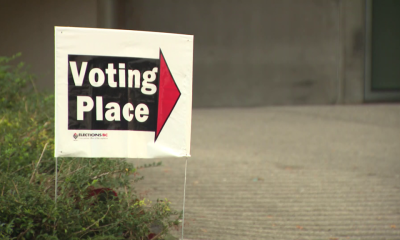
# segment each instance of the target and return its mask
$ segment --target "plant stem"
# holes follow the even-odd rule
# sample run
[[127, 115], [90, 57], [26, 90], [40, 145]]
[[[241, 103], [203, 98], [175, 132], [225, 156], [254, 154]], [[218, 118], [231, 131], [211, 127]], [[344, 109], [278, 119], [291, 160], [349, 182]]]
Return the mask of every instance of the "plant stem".
[[84, 229], [86, 230], [82, 230], [74, 233], [74, 234], [78, 234], [85, 231], [89, 230], [92, 226], [99, 222], [100, 220], [105, 218], [105, 217], [108, 213], [110, 209], [110, 207], [108, 207], [108, 209], [106, 213], [105, 213], [103, 217], [102, 217], [86, 228]]
[[24, 234], [31, 228], [27, 228], [26, 230], [18, 235], [17, 240], [22, 238], [24, 236], [22, 235], [26, 235]]
[[127, 186], [125, 186], [125, 191], [127, 199], [128, 209], [130, 207], [129, 200], [128, 192], [127, 191]]
[[13, 184], [18, 195], [19, 201], [20, 199], [20, 198], [18, 190], [16, 185], [14, 181], [12, 179]]
[[40, 163], [46, 148], [48, 144], [48, 143], [47, 141], [44, 147], [40, 157], [36, 166], [32, 174], [31, 178], [29, 182], [31, 184], [34, 178], [35, 174], [35, 171], [36, 173], [38, 167]]
[[116, 171], [103, 173], [99, 175], [92, 178], [90, 179], [94, 180], [99, 178], [103, 176], [105, 176], [109, 174], [118, 173], [116, 172], [121, 172], [121, 170], [118, 170]]

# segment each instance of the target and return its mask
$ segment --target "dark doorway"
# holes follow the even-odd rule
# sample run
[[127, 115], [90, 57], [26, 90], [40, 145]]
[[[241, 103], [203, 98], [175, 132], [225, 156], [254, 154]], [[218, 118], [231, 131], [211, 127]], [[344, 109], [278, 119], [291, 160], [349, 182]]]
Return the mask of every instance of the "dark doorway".
[[367, 39], [366, 94], [366, 101], [396, 101], [400, 100], [400, 0], [369, 0], [367, 3]]

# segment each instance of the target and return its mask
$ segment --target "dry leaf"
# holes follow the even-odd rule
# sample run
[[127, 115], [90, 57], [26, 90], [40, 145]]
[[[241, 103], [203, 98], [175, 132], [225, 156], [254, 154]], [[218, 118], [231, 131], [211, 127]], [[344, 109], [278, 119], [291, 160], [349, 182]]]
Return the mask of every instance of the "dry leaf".
[[273, 216], [271, 215], [267, 215], [267, 218], [273, 218]]
[[304, 228], [301, 226], [297, 225], [296, 227], [297, 229], [302, 230]]
[[391, 225], [392, 230], [393, 229], [396, 229], [396, 225]]
[[207, 230], [202, 228], [201, 227], [201, 231], [205, 233], [207, 232]]

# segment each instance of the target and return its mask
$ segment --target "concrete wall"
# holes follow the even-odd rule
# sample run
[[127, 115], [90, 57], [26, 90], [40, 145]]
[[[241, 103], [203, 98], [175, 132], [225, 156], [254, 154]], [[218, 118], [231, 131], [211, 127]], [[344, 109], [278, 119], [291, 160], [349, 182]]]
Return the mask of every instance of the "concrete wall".
[[22, 51], [22, 60], [31, 66], [31, 69], [38, 77], [36, 81], [39, 89], [48, 89], [53, 91], [54, 87], [54, 26], [67, 26], [96, 27], [97, 23], [97, 12], [95, 0], [70, 0], [66, 1], [58, 0], [41, 0], [36, 1], [14, 0], [1, 0], [0, 6], [0, 56], [9, 56]]
[[365, 36], [365, 0], [342, 0], [342, 7], [341, 11], [342, 19], [342, 51], [343, 56], [342, 63], [342, 75], [340, 78], [342, 82], [341, 97], [341, 103], [360, 103], [364, 101], [365, 68], [365, 49], [366, 45]]
[[364, 10], [362, 0], [343, 1], [337, 0], [206, 0], [199, 1], [180, 0], [131, 0], [131, 11], [127, 27], [131, 29], [195, 34], [194, 73], [194, 107], [201, 107], [278, 105], [305, 104], [331, 104], [345, 102], [361, 102], [363, 98], [362, 77], [363, 70], [359, 60], [363, 58], [363, 21], [362, 14]]
[[[37, 82], [40, 88], [54, 89], [54, 44], [53, 29], [55, 25], [88, 27], [106, 26], [110, 19], [104, 19], [107, 14], [114, 17], [114, 21], [123, 28], [140, 30], [195, 34], [193, 107], [235, 107], [271, 105], [358, 103], [364, 100], [364, 0], [187, 0], [118, 0], [113, 8], [120, 9], [120, 15], [116, 15], [105, 6], [110, 3], [105, 0], [73, 0], [69, 1], [53, 0], [30, 1], [16, 0], [0, 0], [4, 7], [0, 8], [0, 55], [10, 55], [19, 51], [23, 53], [23, 60], [32, 66], [33, 72], [39, 75]], [[121, 22], [121, 15], [125, 15], [125, 23]]]

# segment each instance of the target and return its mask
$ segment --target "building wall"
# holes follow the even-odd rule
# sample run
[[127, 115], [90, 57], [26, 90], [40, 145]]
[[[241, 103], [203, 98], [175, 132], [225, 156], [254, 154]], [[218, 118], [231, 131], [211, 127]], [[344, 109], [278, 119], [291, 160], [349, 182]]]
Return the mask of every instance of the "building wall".
[[194, 70], [194, 107], [282, 105], [303, 104], [332, 104], [346, 102], [361, 102], [363, 98], [363, 68], [362, 64], [363, 54], [363, 0], [346, 1], [334, 0], [206, 0], [199, 1], [177, 0], [131, 0], [131, 10], [128, 28], [132, 29], [190, 34], [195, 35]]
[[[32, 66], [32, 71], [38, 75], [37, 83], [41, 89], [54, 89], [54, 26], [97, 27], [113, 21], [99, 21], [108, 16], [118, 17], [119, 27], [130, 29], [191, 34], [195, 35], [193, 107], [235, 107], [277, 105], [359, 103], [364, 99], [364, 0], [200, 0], [134, 0], [118, 1], [120, 15], [111, 14], [106, 0], [72, 0], [68, 1], [54, 0], [29, 1], [17, 0], [0, 0], [4, 7], [0, 8], [0, 24], [1, 34], [0, 43], [0, 55], [10, 55], [17, 52], [23, 52], [23, 60]], [[121, 15], [125, 15], [125, 24], [121, 24]]]
[[365, 75], [365, 46], [366, 48], [365, 36], [366, 32], [365, 27], [365, 0], [342, 0], [342, 7], [341, 11], [342, 19], [342, 47], [343, 53], [342, 68], [343, 66], [341, 79], [343, 83], [341, 102], [350, 104], [355, 103], [360, 103], [364, 101]]
[[96, 0], [67, 0], [69, 1], [53, 0], [28, 1], [20, 0], [1, 0], [0, 15], [0, 56], [9, 56], [19, 52], [23, 53], [21, 59], [31, 66], [31, 71], [37, 75], [36, 83], [39, 89], [43, 89], [54, 90], [54, 26], [67, 26], [96, 27], [97, 15]]

